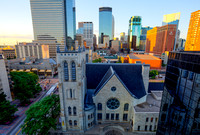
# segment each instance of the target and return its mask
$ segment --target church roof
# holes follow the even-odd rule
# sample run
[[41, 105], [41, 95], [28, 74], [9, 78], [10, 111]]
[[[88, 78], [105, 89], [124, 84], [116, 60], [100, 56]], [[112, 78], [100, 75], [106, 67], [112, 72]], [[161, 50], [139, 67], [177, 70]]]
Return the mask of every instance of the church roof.
[[128, 89], [132, 96], [134, 96], [139, 99], [140, 98], [146, 95], [144, 84], [142, 76], [142, 64], [128, 64], [106, 63], [89, 63], [87, 64], [86, 65], [86, 69], [87, 85], [87, 89], [94, 89], [95, 91], [95, 93], [104, 85], [111, 76], [112, 75], [115, 73], [118, 78], [127, 89]]

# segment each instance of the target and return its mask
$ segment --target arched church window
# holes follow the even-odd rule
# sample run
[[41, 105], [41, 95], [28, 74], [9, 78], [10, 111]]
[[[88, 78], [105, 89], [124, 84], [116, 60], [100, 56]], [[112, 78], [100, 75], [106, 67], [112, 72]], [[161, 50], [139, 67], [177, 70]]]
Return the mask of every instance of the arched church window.
[[100, 103], [98, 103], [98, 110], [102, 110], [102, 104]]
[[71, 68], [72, 74], [72, 80], [75, 81], [76, 79], [76, 67], [75, 62], [72, 62]]
[[73, 112], [75, 116], [77, 114], [76, 107], [73, 107]]
[[71, 115], [72, 114], [71, 109], [71, 107], [68, 107], [68, 114]]
[[127, 102], [124, 106], [124, 111], [128, 111], [129, 105]]
[[64, 65], [64, 77], [65, 81], [68, 81], [69, 79], [68, 66], [68, 64], [65, 60]]
[[72, 98], [72, 89], [70, 89], [70, 98]]

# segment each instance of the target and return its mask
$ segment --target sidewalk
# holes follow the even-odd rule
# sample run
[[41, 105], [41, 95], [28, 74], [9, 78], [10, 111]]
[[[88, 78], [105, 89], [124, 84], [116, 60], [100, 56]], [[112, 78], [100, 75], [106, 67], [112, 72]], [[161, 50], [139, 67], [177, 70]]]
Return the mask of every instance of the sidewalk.
[[[7, 125], [0, 125], [0, 134], [2, 135], [6, 135], [14, 128], [15, 128], [18, 123], [22, 121], [20, 120], [23, 120], [24, 117], [23, 116], [28, 109], [32, 104], [36, 102], [42, 97], [46, 94], [53, 84], [54, 83], [50, 83], [50, 84], [47, 88], [48, 90], [46, 91], [42, 90], [39, 95], [35, 98], [29, 99], [33, 102], [31, 104], [25, 107], [20, 106], [19, 105], [18, 110], [15, 114], [15, 116], [19, 116], [15, 118], [12, 122], [13, 123], [11, 123]], [[19, 104], [19, 100], [15, 100], [11, 102], [11, 104], [15, 104], [17, 107]], [[43, 84], [41, 84], [42, 89], [43, 88]], [[54, 82], [53, 80], [52, 82]]]

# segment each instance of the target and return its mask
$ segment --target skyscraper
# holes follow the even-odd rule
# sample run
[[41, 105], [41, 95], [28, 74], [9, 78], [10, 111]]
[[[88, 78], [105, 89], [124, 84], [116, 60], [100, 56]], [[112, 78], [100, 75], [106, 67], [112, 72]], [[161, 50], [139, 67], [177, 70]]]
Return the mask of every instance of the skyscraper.
[[100, 7], [99, 10], [99, 39], [101, 39], [102, 32], [103, 34], [104, 35], [108, 35], [111, 41], [112, 38], [113, 40], [113, 21], [112, 8], [108, 7]]
[[33, 26], [34, 36], [34, 40], [41, 42], [44, 44], [49, 44], [49, 50], [53, 51], [53, 49], [56, 53], [56, 47], [54, 46], [59, 45], [62, 51], [63, 50], [65, 46], [67, 46], [69, 50], [70, 49], [74, 47], [74, 43], [76, 28], [76, 20], [75, 1], [73, 0], [30, 0], [32, 16]]
[[112, 38], [110, 39], [114, 39], [115, 27], [115, 22], [113, 14], [112, 17]]
[[132, 16], [129, 21], [129, 29], [128, 34], [130, 39], [129, 40], [129, 44], [131, 44], [133, 36], [136, 36], [136, 48], [139, 49], [140, 40], [141, 30], [141, 24], [142, 18], [139, 16]]
[[125, 41], [125, 32], [121, 32], [120, 35], [120, 41]]
[[163, 26], [169, 24], [173, 24], [177, 25], [176, 30], [176, 35], [174, 43], [174, 47], [173, 50], [177, 49], [176, 48], [176, 44], [178, 40], [178, 36], [177, 36], [179, 31], [178, 30], [179, 23], [180, 17], [180, 12], [177, 13], [169, 14], [163, 16], [163, 20], [162, 24]]
[[93, 45], [93, 23], [91, 22], [80, 22], [78, 23], [78, 27], [79, 29], [77, 31], [78, 34], [82, 34], [83, 36], [83, 40], [85, 40], [87, 45], [87, 47], [92, 47]]
[[200, 134], [200, 107], [199, 109], [200, 103], [200, 52], [170, 52], [169, 54], [165, 82], [160, 111], [159, 120], [158, 124], [157, 135], [195, 135]]
[[139, 51], [140, 50], [145, 50], [146, 45], [146, 41], [147, 31], [152, 29], [154, 28], [147, 26], [149, 27], [142, 27], [141, 30], [140, 43]]
[[186, 40], [185, 51], [200, 51], [200, 10], [199, 10], [197, 11], [196, 11], [192, 13], [191, 14], [190, 22], [188, 30], [187, 38]]

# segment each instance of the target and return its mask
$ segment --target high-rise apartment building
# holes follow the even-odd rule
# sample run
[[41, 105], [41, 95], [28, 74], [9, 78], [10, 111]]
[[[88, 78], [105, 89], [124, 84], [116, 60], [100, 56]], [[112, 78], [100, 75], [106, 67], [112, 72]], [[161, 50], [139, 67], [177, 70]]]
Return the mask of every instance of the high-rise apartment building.
[[197, 11], [196, 11], [192, 13], [191, 14], [190, 22], [188, 30], [187, 38], [186, 40], [185, 51], [200, 51], [200, 10], [199, 10]]
[[180, 12], [176, 13], [174, 13], [165, 15], [163, 16], [163, 20], [162, 24], [163, 26], [169, 24], [175, 24], [176, 26], [176, 35], [174, 43], [174, 47], [173, 50], [177, 49], [176, 48], [176, 45], [178, 41], [179, 35], [178, 37], [178, 33], [180, 36], [180, 31], [178, 29], [180, 17]]
[[[104, 35], [108, 35], [111, 41], [112, 38], [113, 40], [113, 21], [112, 8], [110, 7], [100, 7], [99, 10], [99, 39], [102, 39], [101, 38], [102, 32], [103, 34]], [[100, 41], [101, 41], [101, 40], [98, 40]]]
[[136, 48], [139, 49], [140, 42], [141, 28], [141, 24], [142, 18], [139, 16], [132, 16], [129, 21], [129, 28], [128, 33], [130, 40], [129, 38], [129, 43], [130, 45], [133, 39], [133, 36], [136, 36]]
[[145, 52], [148, 53], [153, 53], [160, 56], [166, 51], [172, 51], [174, 47], [174, 45], [176, 34], [177, 25], [172, 24], [168, 24], [160, 27], [155, 27], [152, 29], [147, 31], [146, 42], [146, 47]]
[[34, 40], [43, 43], [41, 44], [45, 44], [49, 45], [49, 52], [53, 51], [56, 52], [56, 46], [59, 45], [61, 50], [65, 50], [64, 49], [66, 45], [68, 49], [74, 49], [74, 42], [76, 30], [76, 18], [75, 1], [73, 0], [30, 0], [32, 16], [33, 26], [34, 36]]
[[92, 47], [93, 45], [93, 23], [91, 22], [79, 22], [78, 24], [78, 28], [77, 32], [78, 34], [82, 34], [83, 36], [83, 40], [87, 41], [86, 42], [87, 47]]
[[165, 82], [160, 111], [159, 120], [158, 124], [157, 135], [195, 135], [200, 134], [200, 69], [200, 52], [195, 52], [189, 51], [187, 52], [171, 52], [169, 53], [167, 69], [166, 73]]
[[139, 50], [145, 50], [146, 44], [146, 39], [147, 31], [153, 29], [153, 28], [148, 26], [146, 27], [142, 27], [141, 30], [140, 43]]

